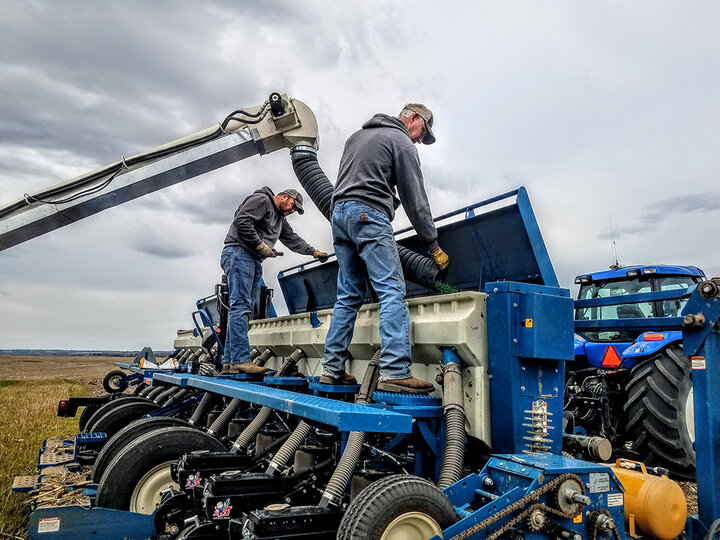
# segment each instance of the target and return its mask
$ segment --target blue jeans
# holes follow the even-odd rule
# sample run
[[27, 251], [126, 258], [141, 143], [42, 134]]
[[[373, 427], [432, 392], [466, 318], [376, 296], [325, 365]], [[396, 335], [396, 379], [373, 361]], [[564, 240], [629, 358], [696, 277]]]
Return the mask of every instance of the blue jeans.
[[406, 292], [405, 283], [390, 220], [386, 214], [367, 205], [354, 201], [339, 202], [334, 208], [332, 219], [333, 243], [339, 266], [337, 286], [337, 299], [326, 339], [322, 373], [334, 377], [340, 377], [344, 373], [348, 347], [352, 339], [357, 312], [362, 305], [365, 276], [369, 277], [370, 282], [379, 299], [380, 309], [379, 327], [381, 340], [380, 375], [382, 380], [402, 379], [410, 377], [411, 353], [409, 338], [409, 314], [404, 298]]
[[229, 304], [228, 325], [224, 350], [224, 363], [238, 364], [250, 361], [250, 350], [248, 336], [249, 321], [252, 314], [253, 303], [258, 294], [262, 272], [261, 262], [243, 248], [235, 246], [225, 246], [222, 252], [220, 264], [227, 278], [229, 293]]

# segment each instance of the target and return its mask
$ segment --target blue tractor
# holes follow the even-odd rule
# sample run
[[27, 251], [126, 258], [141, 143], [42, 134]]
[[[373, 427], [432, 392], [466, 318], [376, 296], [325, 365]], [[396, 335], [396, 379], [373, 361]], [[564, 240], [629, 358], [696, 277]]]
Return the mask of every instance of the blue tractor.
[[[703, 271], [693, 266], [643, 266], [613, 267], [609, 270], [580, 275], [574, 280], [580, 287], [575, 306], [575, 362], [566, 377], [564, 420], [566, 433], [604, 437], [610, 441], [616, 453], [666, 468], [677, 478], [694, 479], [695, 471], [692, 371], [690, 358], [683, 353], [682, 332], [669, 330], [674, 322], [676, 328], [691, 289], [705, 277]], [[681, 291], [688, 291], [688, 296], [677, 295]]]

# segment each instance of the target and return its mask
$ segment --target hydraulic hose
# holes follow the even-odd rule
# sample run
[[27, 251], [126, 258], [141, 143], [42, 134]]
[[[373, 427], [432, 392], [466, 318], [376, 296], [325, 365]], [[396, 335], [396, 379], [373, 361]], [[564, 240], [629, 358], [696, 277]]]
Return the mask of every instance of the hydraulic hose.
[[157, 386], [159, 387], [152, 387], [152, 390], [145, 396], [143, 396], [149, 399], [154, 401], [154, 399], [166, 390], [166, 387], [162, 386]]
[[271, 461], [265, 474], [275, 475], [281, 473], [286, 469], [289, 462], [294, 456], [297, 450], [305, 439], [309, 435], [312, 430], [311, 426], [303, 420], [297, 426], [289, 438], [285, 442]]
[[233, 398], [226, 408], [221, 413], [213, 423], [208, 430], [208, 435], [217, 436], [235, 414], [240, 405], [241, 401], [239, 398]]
[[463, 476], [463, 470], [465, 454], [465, 421], [462, 376], [462, 372], [457, 355], [450, 349], [443, 349], [443, 359], [445, 363], [443, 367], [443, 391], [445, 430], [445, 442], [441, 468], [437, 485], [441, 490], [459, 481]]
[[[342, 504], [345, 492], [359, 460], [365, 439], [365, 432], [354, 431], [349, 434], [345, 449], [339, 462], [323, 493], [319, 506], [325, 508], [331, 505], [338, 507]], [[373, 356], [365, 372], [357, 402], [361, 404], [368, 404], [371, 400], [374, 388], [377, 384], [379, 372], [379, 359], [381, 352], [378, 348]]]
[[[334, 187], [325, 174], [318, 163], [317, 152], [313, 147], [305, 146], [297, 146], [291, 150], [291, 158], [294, 172], [300, 183], [322, 214], [330, 221], [332, 216], [332, 198]], [[404, 276], [408, 280], [434, 290], [435, 283], [439, 278], [439, 267], [430, 258], [399, 245], [397, 245], [398, 252], [403, 270]]]
[[203, 396], [200, 402], [188, 422], [191, 425], [196, 426], [200, 422], [210, 405], [214, 397], [213, 393], [206, 392]]
[[154, 400], [155, 404], [160, 404], [174, 394], [180, 390], [180, 387], [171, 386], [166, 390], [158, 395]]

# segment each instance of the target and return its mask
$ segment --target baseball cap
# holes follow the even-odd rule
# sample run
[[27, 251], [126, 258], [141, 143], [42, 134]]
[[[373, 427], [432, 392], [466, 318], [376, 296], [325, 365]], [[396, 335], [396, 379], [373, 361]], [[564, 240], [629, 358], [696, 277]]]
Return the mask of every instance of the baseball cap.
[[291, 197], [294, 201], [294, 207], [300, 215], [304, 214], [303, 204], [303, 198], [301, 194], [297, 190], [293, 189], [287, 189], [281, 192]]
[[424, 120], [426, 132], [422, 142], [427, 145], [434, 143], [436, 139], [432, 131], [433, 119], [433, 113], [424, 105], [417, 103], [409, 103], [404, 107], [418, 114]]

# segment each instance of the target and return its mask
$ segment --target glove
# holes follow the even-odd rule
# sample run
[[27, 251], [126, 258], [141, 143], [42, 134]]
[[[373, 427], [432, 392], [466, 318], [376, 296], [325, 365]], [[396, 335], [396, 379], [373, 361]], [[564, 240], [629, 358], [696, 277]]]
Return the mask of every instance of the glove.
[[282, 252], [277, 251], [264, 242], [262, 242], [255, 247], [257, 253], [266, 258], [274, 258], [278, 256], [278, 255], [282, 255]]
[[325, 263], [329, 258], [329, 256], [327, 252], [322, 251], [315, 249], [313, 255], [313, 257], [321, 262], [321, 263]]
[[448, 266], [449, 262], [449, 257], [439, 246], [429, 252], [431, 256], [440, 269], [440, 270], [444, 270]]

